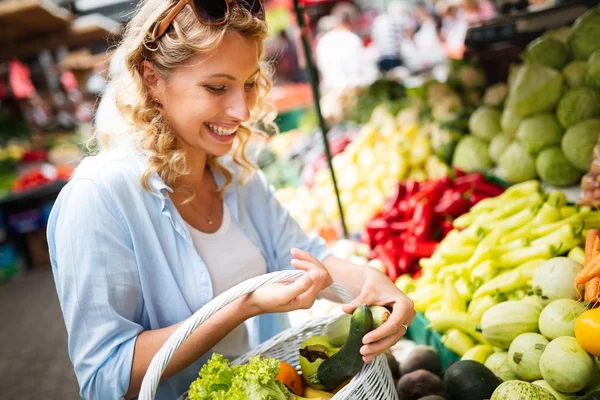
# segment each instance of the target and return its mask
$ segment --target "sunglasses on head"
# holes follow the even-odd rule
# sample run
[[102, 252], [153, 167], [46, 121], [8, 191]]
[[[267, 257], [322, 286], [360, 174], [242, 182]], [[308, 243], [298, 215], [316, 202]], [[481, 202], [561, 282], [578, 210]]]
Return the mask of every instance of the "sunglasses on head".
[[248, 10], [255, 17], [265, 21], [265, 13], [262, 0], [179, 0], [175, 6], [160, 23], [156, 35], [156, 39], [162, 37], [177, 16], [183, 9], [187, 5], [191, 6], [200, 23], [212, 26], [219, 26], [226, 23], [230, 15], [231, 8], [239, 7]]

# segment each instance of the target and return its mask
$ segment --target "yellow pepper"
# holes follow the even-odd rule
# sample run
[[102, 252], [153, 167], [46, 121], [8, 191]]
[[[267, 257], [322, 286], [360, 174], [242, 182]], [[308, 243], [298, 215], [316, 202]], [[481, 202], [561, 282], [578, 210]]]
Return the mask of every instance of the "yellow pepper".
[[471, 337], [458, 329], [450, 329], [443, 335], [441, 340], [445, 347], [462, 357], [467, 351], [475, 346], [475, 344]]
[[580, 346], [595, 357], [600, 357], [600, 308], [595, 309], [591, 309], [584, 312], [577, 318], [575, 325], [575, 336]]
[[473, 347], [463, 354], [461, 360], [471, 360], [476, 361], [482, 364], [484, 364], [487, 359], [490, 355], [494, 353], [494, 350], [492, 346], [487, 344], [480, 344]]

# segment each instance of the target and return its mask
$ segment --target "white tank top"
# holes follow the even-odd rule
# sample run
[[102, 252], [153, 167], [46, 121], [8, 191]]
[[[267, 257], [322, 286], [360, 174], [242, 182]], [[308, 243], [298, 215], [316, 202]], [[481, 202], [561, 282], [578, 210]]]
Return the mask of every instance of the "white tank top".
[[[241, 282], [266, 273], [267, 269], [266, 261], [261, 253], [249, 240], [232, 220], [230, 210], [223, 203], [223, 221], [217, 232], [211, 234], [202, 232], [187, 224], [195, 247], [206, 266], [211, 277], [214, 297], [215, 297]], [[212, 349], [232, 361], [249, 350], [249, 344], [248, 329], [245, 323], [235, 329]]]

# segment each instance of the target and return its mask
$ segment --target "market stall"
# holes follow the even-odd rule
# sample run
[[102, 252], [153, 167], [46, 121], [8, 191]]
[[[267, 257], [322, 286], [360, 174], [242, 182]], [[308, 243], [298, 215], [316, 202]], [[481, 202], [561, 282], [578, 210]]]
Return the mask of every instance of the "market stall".
[[[400, 399], [441, 398], [453, 399], [596, 398], [600, 383], [599, 349], [590, 338], [598, 334], [599, 272], [596, 263], [600, 214], [596, 209], [598, 202], [597, 177], [600, 104], [596, 60], [600, 50], [598, 8], [586, 11], [560, 15], [573, 23], [558, 24], [521, 44], [507, 78], [488, 78], [486, 65], [475, 61], [451, 62], [446, 82], [421, 75], [419, 85], [398, 86], [392, 81], [381, 80], [366, 90], [354, 90], [355, 96], [344, 108], [343, 127], [352, 119], [359, 126], [333, 155], [331, 165], [338, 178], [339, 195], [352, 239], [340, 239], [342, 231], [336, 195], [322, 148], [315, 151], [319, 156], [305, 152], [299, 181], [282, 181], [277, 196], [308, 232], [317, 232], [329, 240], [335, 255], [381, 270], [414, 301], [418, 316], [408, 331], [408, 340], [396, 346], [390, 363]], [[297, 142], [287, 139], [273, 141], [275, 156], [285, 160], [297, 159]], [[336, 308], [324, 303], [322, 311], [327, 316]], [[331, 146], [339, 130], [336, 126], [328, 140]], [[323, 315], [316, 309], [305, 314], [312, 317]]]

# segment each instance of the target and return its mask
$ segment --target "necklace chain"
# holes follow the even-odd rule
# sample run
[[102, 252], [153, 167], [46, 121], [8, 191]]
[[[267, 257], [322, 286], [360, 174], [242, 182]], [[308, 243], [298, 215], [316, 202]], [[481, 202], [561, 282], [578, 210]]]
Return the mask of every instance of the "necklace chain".
[[191, 204], [193, 209], [201, 216], [207, 219], [207, 223], [212, 226], [213, 224], [214, 226], [214, 221], [212, 217], [213, 212], [214, 200], [214, 195], [212, 189], [210, 191], [211, 195], [211, 199], [209, 212], [208, 216], [207, 216], [199, 211], [193, 201], [189, 204]]

